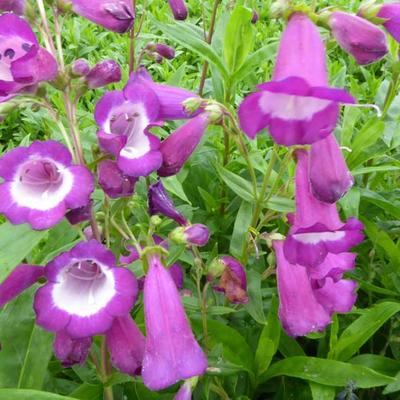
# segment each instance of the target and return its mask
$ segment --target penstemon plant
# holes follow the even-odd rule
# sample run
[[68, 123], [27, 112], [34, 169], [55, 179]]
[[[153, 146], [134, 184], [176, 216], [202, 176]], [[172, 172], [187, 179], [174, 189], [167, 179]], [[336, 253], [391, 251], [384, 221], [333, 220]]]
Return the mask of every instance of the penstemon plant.
[[397, 180], [399, 167], [398, 138], [400, 3], [330, 4], [321, 0], [308, 5], [292, 1], [224, 1], [200, 2], [179, 0], [0, 0], [0, 105], [2, 154], [0, 158], [0, 333], [0, 400], [49, 399], [315, 399], [398, 398], [400, 368], [399, 325], [395, 315], [400, 311]]

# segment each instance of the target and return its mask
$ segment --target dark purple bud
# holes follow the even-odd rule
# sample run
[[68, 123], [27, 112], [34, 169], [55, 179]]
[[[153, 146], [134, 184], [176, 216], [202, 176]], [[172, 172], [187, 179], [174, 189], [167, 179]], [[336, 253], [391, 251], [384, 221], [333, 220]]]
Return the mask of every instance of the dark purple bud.
[[91, 200], [87, 205], [74, 209], [71, 210], [67, 212], [66, 217], [70, 224], [73, 225], [79, 224], [79, 223], [90, 220], [91, 216], [91, 212], [92, 202]]
[[233, 303], [248, 303], [246, 272], [242, 264], [234, 258], [230, 256], [224, 256], [214, 261], [210, 264], [208, 278], [211, 282], [215, 277], [220, 277], [218, 285], [213, 287], [216, 291], [224, 292], [228, 300]]
[[184, 20], [186, 19], [188, 15], [188, 11], [184, 0], [168, 0], [171, 9], [175, 19], [178, 20]]
[[122, 76], [121, 68], [117, 62], [113, 60], [107, 60], [99, 63], [94, 66], [89, 72], [86, 77], [89, 88], [93, 89], [108, 85], [112, 83], [116, 83], [120, 81]]
[[89, 72], [90, 71], [90, 67], [88, 63], [85, 59], [77, 59], [79, 60], [75, 60], [71, 68], [72, 75], [76, 77], [86, 76]]
[[252, 25], [253, 24], [257, 23], [259, 19], [259, 15], [257, 11], [254, 8], [251, 21]]
[[14, 13], [19, 15], [23, 15], [25, 10], [25, 0], [0, 0], [0, 12], [6, 11], [7, 12], [14, 12]]
[[125, 175], [118, 167], [117, 162], [110, 160], [104, 160], [99, 163], [97, 171], [98, 171], [98, 180], [99, 184], [103, 190], [109, 197], [113, 198], [128, 197], [133, 194], [135, 185], [138, 179], [136, 178]]
[[208, 243], [210, 235], [209, 229], [205, 225], [201, 224], [194, 224], [189, 226], [176, 228], [175, 230], [171, 232], [170, 238], [176, 243], [181, 244], [186, 244], [196, 246], [204, 246]]
[[56, 356], [61, 362], [63, 367], [67, 368], [72, 366], [76, 364], [80, 364], [84, 363], [89, 353], [92, 342], [92, 338], [91, 337], [75, 339], [70, 337], [68, 334], [63, 331], [59, 331], [56, 335], [54, 343], [54, 352]]
[[202, 113], [187, 122], [179, 128], [161, 143], [160, 150], [163, 156], [163, 163], [161, 167], [157, 172], [159, 176], [169, 176], [177, 174], [194, 151], [201, 140], [209, 123], [209, 117], [208, 113]]
[[164, 58], [169, 59], [173, 59], [175, 56], [175, 50], [171, 47], [164, 44], [156, 44], [155, 46], [155, 50], [158, 54]]
[[150, 216], [151, 215], [161, 214], [174, 220], [180, 225], [184, 225], [188, 222], [183, 215], [177, 211], [174, 205], [172, 199], [168, 195], [160, 179], [157, 183], [150, 185], [148, 192], [148, 200]]
[[118, 33], [124, 33], [131, 29], [133, 25], [135, 17], [132, 0], [72, 0], [73, 10], [78, 14], [97, 24], [102, 26], [105, 28]]
[[334, 11], [329, 17], [328, 23], [336, 40], [341, 48], [354, 57], [357, 63], [361, 65], [369, 64], [377, 61], [386, 55], [388, 51], [386, 35], [379, 27], [368, 21], [355, 15], [338, 11]]

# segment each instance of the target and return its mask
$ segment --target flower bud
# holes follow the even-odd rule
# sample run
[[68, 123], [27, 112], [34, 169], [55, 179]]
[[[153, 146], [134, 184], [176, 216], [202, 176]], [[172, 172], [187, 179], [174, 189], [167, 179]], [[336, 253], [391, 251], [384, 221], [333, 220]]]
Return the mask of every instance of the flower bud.
[[79, 224], [79, 223], [90, 220], [91, 216], [91, 212], [92, 202], [91, 200], [87, 205], [74, 209], [71, 210], [67, 212], [66, 217], [70, 224], [73, 225]]
[[120, 81], [122, 76], [121, 68], [117, 62], [113, 60], [107, 60], [99, 63], [94, 66], [89, 72], [86, 77], [89, 88], [93, 89], [108, 85], [108, 84], [115, 83]]
[[147, 49], [156, 53], [160, 56], [167, 59], [173, 59], [175, 56], [175, 50], [171, 47], [161, 43], [153, 44], [155, 43], [149, 43], [146, 47]]
[[180, 227], [171, 232], [170, 236], [171, 240], [178, 244], [186, 244], [196, 246], [200, 246], [200, 247], [204, 246], [208, 243], [210, 235], [209, 229], [205, 225], [201, 224], [196, 224], [185, 227]]
[[252, 24], [256, 24], [257, 23], [259, 19], [259, 15], [258, 13], [254, 8], [251, 21]]
[[88, 63], [85, 59], [78, 59], [73, 62], [73, 63], [71, 67], [71, 72], [74, 77], [78, 77], [85, 76], [89, 73], [90, 69], [90, 67]]
[[383, 25], [393, 38], [398, 42], [400, 42], [400, 5], [399, 1], [394, 3], [388, 3], [380, 5], [376, 5], [375, 8], [381, 7], [376, 15], [379, 18], [384, 19]]
[[186, 19], [188, 15], [188, 11], [184, 0], [168, 0], [169, 2], [170, 7], [175, 19], [178, 20], [184, 20]]
[[369, 64], [377, 61], [386, 55], [388, 51], [386, 36], [381, 29], [370, 22], [359, 17], [345, 12], [335, 11], [330, 14], [328, 21], [330, 27], [333, 35], [341, 48], [354, 57], [357, 63], [361, 65]]
[[138, 179], [136, 178], [125, 175], [118, 167], [116, 162], [111, 160], [104, 160], [99, 163], [97, 170], [98, 172], [98, 177], [99, 185], [107, 195], [111, 198], [129, 197], [133, 194], [135, 185]]

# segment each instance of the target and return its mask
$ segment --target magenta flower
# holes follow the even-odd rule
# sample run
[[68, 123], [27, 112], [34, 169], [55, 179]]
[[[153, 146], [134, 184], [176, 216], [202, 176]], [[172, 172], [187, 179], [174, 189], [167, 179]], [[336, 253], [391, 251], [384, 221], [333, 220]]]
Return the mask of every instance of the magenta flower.
[[210, 237], [210, 233], [208, 227], [202, 224], [195, 224], [189, 225], [183, 227], [179, 227], [175, 229], [175, 230], [171, 232], [170, 237], [175, 243], [181, 244], [185, 244], [193, 246], [201, 246], [199, 247], [205, 246], [208, 242]]
[[76, 364], [83, 364], [86, 360], [90, 350], [92, 343], [92, 337], [80, 338], [71, 338], [67, 333], [63, 331], [59, 331], [56, 335], [53, 347], [54, 347], [54, 352], [56, 356], [61, 362], [63, 367], [67, 368], [72, 366]]
[[25, 10], [25, 0], [0, 0], [0, 12], [7, 11], [14, 12], [14, 13], [19, 15], [23, 15]]
[[109, 30], [119, 33], [124, 33], [130, 30], [134, 23], [135, 17], [132, 0], [95, 0], [97, 1], [89, 0], [70, 0], [72, 3], [73, 9], [76, 13], [93, 22]]
[[233, 303], [242, 304], [248, 302], [246, 273], [242, 264], [234, 258], [230, 256], [224, 256], [217, 260], [216, 267], [210, 271], [208, 278], [211, 281], [218, 277], [220, 278], [219, 283], [213, 287], [214, 290], [225, 293], [226, 298]]
[[165, 216], [174, 220], [181, 225], [186, 225], [187, 221], [185, 217], [180, 213], [176, 209], [171, 198], [168, 195], [160, 179], [157, 182], [149, 186], [148, 193], [148, 202], [150, 215], [155, 215], [160, 214]]
[[127, 315], [135, 302], [137, 295], [137, 282], [132, 272], [125, 268], [116, 267], [114, 255], [102, 245], [94, 240], [86, 242], [81, 242], [72, 249], [59, 255], [45, 267], [45, 277], [49, 281], [36, 292], [34, 304], [38, 324], [47, 330], [54, 332], [64, 331], [72, 339], [85, 338], [108, 331], [111, 327], [115, 318]]
[[354, 181], [344, 159], [343, 155], [333, 134], [331, 134], [324, 139], [313, 144], [311, 148], [309, 163], [309, 177], [313, 196], [323, 202], [330, 203], [334, 203], [344, 196], [353, 185]]
[[162, 156], [159, 150], [160, 140], [148, 131], [149, 127], [156, 122], [159, 114], [159, 103], [156, 95], [150, 88], [138, 81], [132, 81], [121, 91], [113, 91], [106, 93], [96, 105], [95, 114], [95, 119], [100, 128], [98, 136], [101, 147], [106, 151], [116, 156], [118, 167], [127, 175], [136, 177], [149, 175], [153, 171], [157, 170], [162, 165]]
[[293, 224], [285, 241], [284, 248], [285, 256], [290, 264], [299, 264], [305, 266], [314, 267], [323, 262], [329, 252], [337, 254], [348, 251], [352, 247], [360, 243], [364, 237], [362, 233], [363, 226], [361, 222], [354, 218], [350, 218], [345, 224], [341, 221], [335, 204], [329, 204], [321, 202], [315, 198], [311, 193], [308, 172], [309, 154], [305, 151], [298, 151], [297, 154], [298, 163], [296, 173], [296, 212], [292, 222]]
[[24, 87], [34, 85], [41, 81], [52, 80], [56, 78], [58, 70], [57, 64], [52, 55], [40, 47], [39, 43], [34, 33], [28, 23], [22, 18], [12, 13], [0, 14], [0, 96], [6, 96], [21, 91]]
[[120, 81], [122, 76], [121, 68], [117, 62], [113, 60], [105, 60], [97, 64], [87, 73], [86, 77], [86, 81], [89, 88], [93, 89], [105, 86], [112, 83], [116, 83]]
[[172, 400], [191, 400], [192, 398], [192, 391], [193, 389], [192, 384], [190, 380], [187, 381], [186, 380], [182, 386], [181, 386], [179, 390], [174, 397], [174, 399]]
[[171, 10], [174, 16], [175, 20], [184, 20], [188, 17], [188, 12], [185, 1], [183, 0], [168, 0]]
[[283, 145], [310, 144], [322, 139], [329, 135], [333, 130], [337, 121], [339, 110], [338, 103], [353, 103], [354, 99], [344, 90], [328, 87], [325, 49], [317, 28], [305, 14], [296, 12], [292, 15], [282, 36], [272, 81], [258, 85], [259, 91], [246, 97], [239, 107], [239, 115], [241, 127], [248, 136], [253, 139], [258, 132], [267, 127], [271, 135], [276, 142]]
[[156, 53], [163, 58], [171, 60], [175, 57], [175, 50], [171, 47], [162, 43], [156, 43], [158, 44], [150, 43], [145, 48]]
[[73, 75], [74, 76], [78, 77], [85, 76], [90, 72], [90, 67], [88, 63], [85, 59], [76, 59], [71, 66], [71, 71]]
[[277, 259], [277, 271], [278, 289], [280, 302], [279, 309], [279, 317], [283, 327], [289, 336], [303, 336], [315, 331], [323, 331], [331, 321], [332, 314], [336, 312], [346, 313], [350, 311], [356, 300], [355, 290], [357, 285], [354, 281], [342, 279], [343, 271], [338, 272], [337, 265], [342, 265], [349, 269], [354, 267], [354, 257], [353, 264], [346, 264], [348, 257], [345, 253], [345, 261], [341, 260], [342, 254], [330, 254], [328, 270], [325, 275], [321, 276], [317, 279], [311, 278], [306, 267], [296, 264], [291, 264], [285, 256], [283, 241], [273, 241]]
[[209, 123], [209, 117], [208, 113], [202, 113], [187, 122], [170, 135], [161, 143], [160, 150], [163, 157], [162, 167], [157, 171], [158, 175], [164, 177], [174, 175], [180, 171], [184, 164], [192, 154], [201, 140]]
[[397, 42], [400, 42], [400, 2], [395, 2], [393, 3], [388, 3], [380, 5], [380, 8], [376, 16], [385, 19], [383, 25], [385, 28]]
[[87, 205], [77, 208], [71, 210], [67, 212], [65, 216], [68, 221], [71, 225], [75, 225], [85, 221], [89, 221], [91, 217], [92, 205], [92, 201], [89, 201]]
[[110, 353], [112, 364], [122, 372], [131, 375], [139, 375], [141, 369], [145, 345], [145, 338], [130, 315], [126, 315], [114, 319], [111, 329], [106, 332], [106, 339], [107, 347]]
[[94, 187], [92, 174], [83, 166], [73, 165], [69, 151], [59, 143], [54, 141], [36, 142], [27, 147], [18, 147], [4, 154], [0, 159], [0, 176], [5, 180], [0, 185], [0, 211], [14, 224], [28, 223], [35, 229], [40, 230], [49, 228], [61, 221], [68, 209], [73, 209], [87, 205]]
[[180, 380], [203, 374], [207, 367], [207, 358], [196, 341], [189, 324], [176, 286], [171, 277], [163, 265], [158, 255], [151, 255], [149, 259], [149, 270], [146, 277], [144, 288], [144, 306], [147, 337], [142, 372], [143, 382], [150, 390], [160, 390], [172, 385]]
[[133, 194], [137, 178], [131, 177], [124, 174], [118, 167], [117, 162], [110, 160], [102, 160], [98, 165], [97, 172], [98, 170], [98, 181], [100, 186], [107, 195], [111, 198], [129, 197]]

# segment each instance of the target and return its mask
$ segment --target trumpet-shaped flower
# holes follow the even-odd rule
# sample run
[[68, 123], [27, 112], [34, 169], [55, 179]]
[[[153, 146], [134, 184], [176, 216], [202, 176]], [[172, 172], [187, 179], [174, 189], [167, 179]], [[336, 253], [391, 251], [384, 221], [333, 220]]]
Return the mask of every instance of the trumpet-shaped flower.
[[348, 264], [348, 255], [344, 254], [344, 261], [341, 254], [331, 254], [324, 274], [315, 279], [310, 276], [307, 268], [297, 264], [290, 263], [285, 255], [283, 241], [273, 241], [277, 259], [277, 271], [278, 289], [280, 302], [279, 309], [279, 317], [286, 332], [292, 336], [303, 336], [313, 332], [324, 330], [331, 321], [332, 314], [336, 312], [346, 313], [350, 311], [356, 300], [355, 290], [357, 284], [353, 281], [342, 279], [343, 270], [338, 275], [336, 264], [348, 269], [353, 267], [353, 264]]
[[296, 173], [296, 211], [291, 229], [284, 245], [285, 256], [291, 264], [298, 264], [306, 266], [314, 267], [323, 262], [329, 252], [337, 254], [348, 251], [352, 247], [360, 243], [364, 237], [362, 233], [363, 226], [361, 222], [354, 218], [350, 218], [345, 224], [341, 221], [335, 204], [330, 204], [324, 203], [316, 199], [311, 193], [308, 170], [309, 156], [306, 151], [298, 151], [297, 154], [298, 163]]
[[207, 367], [207, 358], [196, 341], [189, 324], [176, 286], [171, 276], [163, 265], [158, 255], [150, 255], [149, 260], [149, 270], [146, 277], [144, 288], [144, 303], [146, 330], [147, 338], [142, 371], [143, 383], [152, 390], [159, 390], [172, 385], [180, 380], [203, 374]]
[[243, 130], [250, 138], [254, 138], [257, 133], [267, 127], [271, 135], [276, 142], [283, 145], [310, 144], [322, 139], [329, 135], [333, 130], [337, 121], [339, 110], [339, 103], [353, 103], [354, 99], [344, 90], [328, 87], [325, 49], [317, 28], [305, 14], [295, 12], [290, 18], [287, 26], [282, 36], [273, 76], [273, 80], [258, 86], [259, 91], [246, 97], [240, 106], [239, 111], [240, 124]]
[[111, 327], [115, 318], [127, 315], [135, 302], [138, 290], [136, 280], [132, 272], [125, 268], [116, 267], [114, 255], [97, 241], [92, 240], [77, 244], [73, 249], [58, 256], [45, 267], [45, 277], [49, 281], [36, 292], [34, 304], [38, 324], [49, 331], [56, 332], [64, 331], [72, 339], [85, 338], [108, 331]]
[[34, 85], [41, 81], [51, 80], [55, 79], [58, 71], [57, 64], [52, 55], [41, 47], [34, 33], [28, 23], [22, 18], [13, 13], [0, 14], [0, 96], [6, 96], [21, 91], [24, 87]]
[[83, 166], [73, 165], [70, 153], [64, 146], [54, 141], [36, 142], [27, 147], [18, 147], [4, 154], [0, 159], [0, 176], [5, 180], [0, 185], [0, 211], [14, 224], [29, 223], [33, 228], [38, 230], [50, 228], [59, 222], [69, 209], [78, 208], [87, 205], [94, 187], [92, 174]]

